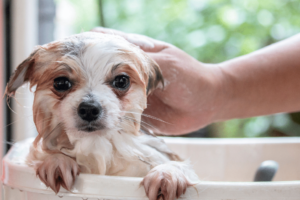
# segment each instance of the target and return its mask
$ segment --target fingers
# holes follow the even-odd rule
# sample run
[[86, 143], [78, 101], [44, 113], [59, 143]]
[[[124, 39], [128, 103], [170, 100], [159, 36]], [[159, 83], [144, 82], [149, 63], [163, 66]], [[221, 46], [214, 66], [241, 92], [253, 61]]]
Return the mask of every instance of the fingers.
[[131, 43], [132, 43], [138, 46], [143, 50], [146, 52], [159, 52], [168, 47], [169, 46], [171, 46], [169, 44], [158, 40], [153, 39], [143, 35], [126, 33], [122, 32], [117, 30], [100, 27], [97, 27], [93, 29], [90, 31], [97, 32], [98, 32], [106, 34], [118, 35], [124, 38]]
[[147, 52], [148, 51], [152, 52], [155, 51], [155, 52], [157, 51], [156, 49], [158, 48], [155, 43], [148, 38], [137, 34], [127, 34], [127, 38], [126, 38], [129, 42], [134, 44], [138, 46], [143, 50]]
[[106, 28], [102, 27], [96, 27], [91, 30], [93, 32], [98, 32], [106, 34], [118, 35], [124, 37], [125, 39], [127, 38], [127, 34], [123, 32], [113, 29]]

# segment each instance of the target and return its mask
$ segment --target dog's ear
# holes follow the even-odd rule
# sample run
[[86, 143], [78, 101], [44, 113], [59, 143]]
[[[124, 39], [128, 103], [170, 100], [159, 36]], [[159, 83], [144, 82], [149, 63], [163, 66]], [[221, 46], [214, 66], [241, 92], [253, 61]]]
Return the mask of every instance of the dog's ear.
[[147, 95], [148, 95], [153, 91], [161, 84], [162, 89], [164, 86], [164, 81], [162, 73], [160, 68], [158, 64], [152, 59], [148, 57], [148, 70], [149, 68], [148, 75], [147, 91]]
[[29, 81], [32, 76], [34, 72], [36, 57], [40, 48], [37, 49], [31, 53], [31, 55], [20, 64], [14, 72], [10, 78], [10, 79], [6, 87], [5, 94], [8, 96], [14, 96], [15, 93], [17, 89], [25, 83]]

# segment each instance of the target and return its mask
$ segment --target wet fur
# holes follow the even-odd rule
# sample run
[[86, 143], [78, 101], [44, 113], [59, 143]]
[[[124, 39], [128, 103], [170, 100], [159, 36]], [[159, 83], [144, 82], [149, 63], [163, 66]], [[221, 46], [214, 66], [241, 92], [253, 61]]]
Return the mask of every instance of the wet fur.
[[[159, 84], [163, 84], [163, 79], [160, 69], [156, 63], [137, 47], [129, 43], [121, 37], [96, 33], [83, 33], [39, 47], [20, 65], [12, 76], [6, 88], [7, 97], [13, 96], [18, 88], [26, 82], [30, 83], [31, 87], [36, 86], [33, 110], [35, 123], [38, 131], [38, 135], [31, 146], [30, 153], [27, 158], [27, 163], [35, 168], [40, 179], [57, 193], [61, 186], [70, 191], [76, 177], [80, 173], [86, 173], [107, 175], [145, 177], [142, 183], [145, 187], [147, 196], [151, 199], [163, 198], [167, 200], [181, 196], [196, 176], [189, 166], [181, 161], [177, 155], [170, 151], [162, 140], [152, 135], [141, 131], [141, 115], [146, 106], [147, 97]], [[100, 102], [103, 108], [103, 116], [92, 125], [97, 127], [97, 131], [91, 132], [80, 131], [78, 127], [85, 123], [77, 116], [76, 109], [80, 103], [89, 100]], [[125, 92], [119, 91], [112, 87], [110, 83], [116, 75], [124, 72], [130, 76], [131, 85], [129, 90]], [[53, 87], [53, 79], [61, 76], [66, 76], [72, 81], [73, 87], [65, 92], [57, 92]]]

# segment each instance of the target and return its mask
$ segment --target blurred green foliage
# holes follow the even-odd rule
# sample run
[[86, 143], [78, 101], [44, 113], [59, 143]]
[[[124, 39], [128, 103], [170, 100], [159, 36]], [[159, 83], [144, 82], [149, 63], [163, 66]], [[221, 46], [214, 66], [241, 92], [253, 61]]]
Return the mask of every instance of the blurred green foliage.
[[[184, 0], [110, 0], [102, 0], [102, 7], [105, 25], [110, 28], [117, 29], [122, 31], [142, 34], [171, 43], [175, 45], [202, 62], [215, 63], [221, 62], [239, 56], [247, 54], [278, 41], [296, 34], [300, 32], [300, 0]], [[210, 127], [212, 137], [248, 137], [271, 136], [300, 136], [300, 127], [298, 124], [300, 120], [296, 121], [291, 119], [300, 119], [299, 114], [293, 114], [292, 118], [287, 114], [277, 114], [279, 115], [258, 117], [249, 119], [237, 119], [215, 124]], [[96, 26], [100, 26], [100, 8], [99, 0], [68, 0], [76, 9], [78, 16], [75, 26], [76, 32], [86, 31]], [[62, 0], [57, 0], [58, 5]]]

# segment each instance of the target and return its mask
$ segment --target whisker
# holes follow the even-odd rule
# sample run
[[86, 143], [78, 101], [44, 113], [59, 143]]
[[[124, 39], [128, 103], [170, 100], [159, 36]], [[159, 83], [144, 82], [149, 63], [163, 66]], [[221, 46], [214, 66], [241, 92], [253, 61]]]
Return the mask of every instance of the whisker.
[[[6, 102], [6, 103], [8, 107], [11, 111], [12, 112], [17, 115], [19, 115], [17, 116], [23, 115], [16, 112], [16, 111], [12, 109], [12, 107], [8, 104], [10, 103], [10, 99], [14, 99], [16, 101], [17, 105], [21, 106], [19, 107], [28, 108], [32, 108], [30, 107], [21, 105], [21, 104], [18, 100], [17, 102], [17, 98], [15, 96], [11, 97], [8, 97], [7, 95]], [[55, 98], [56, 103], [57, 102], [62, 101], [60, 100], [56, 100]], [[30, 114], [29, 116], [31, 116]]]
[[9, 104], [10, 103], [10, 99], [8, 98], [6, 98], [6, 103], [8, 107], [13, 113], [17, 114], [11, 107]]
[[126, 116], [125, 116], [122, 118], [133, 121], [134, 122], [139, 123], [139, 124], [144, 126], [147, 127], [143, 124], [145, 124], [153, 128], [156, 128], [154, 126], [142, 121], [140, 121], [140, 122], [136, 120], [133, 118]]
[[171, 123], [164, 121], [156, 117], [150, 115], [144, 114], [142, 112], [142, 114], [134, 112], [123, 111], [121, 112], [129, 113], [138, 114], [146, 117], [160, 121], [164, 123], [171, 124]]
[[[22, 119], [15, 120], [15, 121], [10, 123], [5, 126], [6, 127], [7, 127], [16, 123], [24, 119], [26, 116], [22, 117]], [[52, 118], [53, 117], [48, 117], [42, 120], [46, 120], [48, 119], [48, 120]], [[40, 123], [41, 121], [37, 121]], [[41, 122], [45, 122], [43, 121]]]

